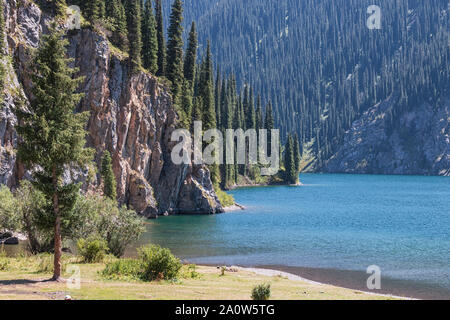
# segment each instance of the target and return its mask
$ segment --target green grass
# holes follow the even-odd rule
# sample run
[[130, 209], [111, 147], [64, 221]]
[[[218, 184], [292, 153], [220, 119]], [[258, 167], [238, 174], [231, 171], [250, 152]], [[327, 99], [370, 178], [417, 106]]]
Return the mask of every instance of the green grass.
[[[82, 264], [79, 257], [65, 256], [65, 260], [68, 264], [79, 268], [81, 277], [81, 289], [70, 289], [65, 283], [42, 282], [52, 276], [50, 270], [39, 271], [40, 261], [38, 257], [29, 257], [24, 256], [17, 258], [7, 258], [9, 262], [8, 270], [0, 271], [0, 300], [24, 300], [35, 299], [39, 300], [64, 299], [65, 295], [69, 295], [78, 300], [127, 300], [131, 299], [144, 300], [234, 300], [238, 299], [251, 300], [252, 289], [264, 282], [271, 285], [271, 300], [327, 300], [331, 299], [374, 300], [386, 300], [386, 297], [366, 294], [353, 290], [339, 288], [327, 285], [312, 284], [299, 281], [292, 281], [280, 276], [273, 277], [263, 276], [244, 270], [239, 270], [235, 272], [226, 272], [224, 276], [220, 275], [221, 271], [216, 268], [189, 265], [183, 266], [179, 278], [173, 281], [156, 281], [148, 283], [135, 279], [106, 279], [102, 276], [102, 272], [105, 268], [105, 264], [101, 263], [93, 264]], [[64, 277], [70, 277], [70, 274], [64, 273]]]

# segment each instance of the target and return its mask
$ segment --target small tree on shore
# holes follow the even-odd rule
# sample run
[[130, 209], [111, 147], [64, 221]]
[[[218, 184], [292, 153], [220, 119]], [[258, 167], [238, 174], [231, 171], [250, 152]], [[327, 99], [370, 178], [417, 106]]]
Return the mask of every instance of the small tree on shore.
[[34, 168], [34, 184], [52, 204], [52, 213], [51, 220], [53, 224], [54, 246], [54, 274], [52, 280], [61, 281], [62, 234], [61, 229], [63, 223], [71, 213], [81, 186], [73, 183], [63, 183], [62, 178], [64, 171], [69, 167], [83, 167], [90, 161], [92, 154], [90, 150], [85, 147], [85, 137], [87, 133], [84, 128], [90, 113], [75, 113], [75, 109], [83, 95], [74, 93], [83, 79], [73, 77], [76, 70], [67, 65], [72, 61], [66, 57], [66, 47], [68, 43], [62, 32], [53, 27], [49, 35], [44, 35], [33, 61], [33, 73], [32, 78], [34, 85], [33, 93], [34, 97], [27, 110], [20, 108], [16, 109], [16, 113], [19, 120], [17, 131], [20, 137], [18, 155], [21, 161], [30, 168]]

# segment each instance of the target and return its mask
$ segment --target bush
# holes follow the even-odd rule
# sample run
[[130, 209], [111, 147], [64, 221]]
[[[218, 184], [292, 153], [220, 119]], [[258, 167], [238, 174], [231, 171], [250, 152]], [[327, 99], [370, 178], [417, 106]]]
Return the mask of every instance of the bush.
[[271, 288], [270, 284], [261, 284], [263, 285], [259, 285], [253, 288], [252, 295], [252, 299], [256, 301], [262, 301], [269, 300], [269, 299], [271, 295]]
[[165, 248], [161, 248], [160, 246], [153, 245], [149, 247], [143, 247], [139, 249], [140, 258], [142, 262], [143, 272], [141, 276], [142, 280], [146, 281], [163, 280], [171, 280], [177, 277], [182, 266], [180, 260], [173, 255], [170, 250]]
[[[115, 279], [126, 278], [139, 279], [148, 282], [156, 280], [172, 280], [177, 277], [182, 266], [181, 262], [171, 253], [169, 249], [162, 248], [154, 245], [149, 247], [141, 247], [139, 250], [139, 259], [122, 259], [108, 263], [106, 267], [102, 272], [103, 276], [109, 279]], [[196, 274], [195, 269], [190, 273], [192, 274]]]
[[77, 243], [78, 250], [79, 254], [83, 257], [83, 261], [86, 263], [98, 263], [103, 261], [106, 255], [108, 248], [106, 241], [96, 238], [90, 238], [86, 240], [81, 238]]
[[201, 274], [196, 271], [197, 267], [195, 264], [191, 264], [187, 266], [186, 267], [187, 270], [183, 273], [183, 277], [185, 278], [189, 278], [193, 279], [200, 278], [201, 276]]
[[19, 222], [17, 206], [17, 199], [15, 199], [9, 188], [5, 186], [1, 186], [0, 191], [0, 233], [6, 230], [10, 230], [17, 231], [19, 228]]
[[130, 278], [135, 279], [139, 279], [139, 275], [141, 274], [142, 264], [140, 260], [134, 259], [120, 259], [115, 261], [108, 263], [105, 268], [102, 272], [102, 274], [105, 278], [112, 279]]
[[138, 240], [141, 235], [146, 230], [142, 219], [135, 212], [124, 207], [118, 208], [117, 204], [114, 200], [96, 195], [89, 195], [85, 197], [80, 196], [75, 206], [75, 212], [74, 216], [78, 217], [73, 228], [75, 232], [71, 237], [75, 239], [86, 238], [93, 236], [98, 236], [106, 241], [110, 253], [117, 257], [122, 257], [128, 245]]
[[6, 257], [6, 253], [3, 248], [4, 247], [0, 247], [0, 271], [6, 271], [8, 270], [9, 262], [8, 258]]
[[[49, 273], [53, 273], [54, 269], [54, 255], [52, 254], [47, 253], [43, 253], [38, 255], [37, 256], [37, 268], [36, 272], [38, 273], [42, 273], [46, 274]], [[62, 268], [62, 272], [65, 272], [69, 259], [68, 257], [63, 255], [62, 259], [61, 260]]]

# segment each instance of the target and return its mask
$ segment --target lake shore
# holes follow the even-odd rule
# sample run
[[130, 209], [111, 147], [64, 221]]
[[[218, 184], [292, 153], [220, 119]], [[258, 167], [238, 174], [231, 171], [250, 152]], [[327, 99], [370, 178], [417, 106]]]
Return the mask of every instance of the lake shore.
[[[105, 280], [100, 273], [105, 268], [105, 264], [81, 264], [74, 260], [72, 265], [80, 270], [80, 288], [69, 288], [66, 284], [45, 281], [51, 277], [51, 273], [37, 272], [38, 265], [34, 256], [30, 258], [12, 259], [7, 270], [0, 271], [0, 300], [63, 300], [68, 295], [75, 300], [250, 300], [252, 289], [257, 285], [268, 282], [271, 286], [271, 300], [394, 300], [396, 297], [369, 294], [358, 291], [322, 284], [314, 283], [301, 279], [293, 279], [290, 275], [278, 274], [262, 274], [256, 270], [241, 268], [235, 270], [231, 269], [222, 276], [221, 271], [215, 267], [205, 266], [197, 266], [196, 271], [197, 275], [193, 278], [185, 265], [177, 281], [159, 281], [148, 283], [139, 281], [115, 280]], [[71, 275], [65, 274], [65, 278]]]

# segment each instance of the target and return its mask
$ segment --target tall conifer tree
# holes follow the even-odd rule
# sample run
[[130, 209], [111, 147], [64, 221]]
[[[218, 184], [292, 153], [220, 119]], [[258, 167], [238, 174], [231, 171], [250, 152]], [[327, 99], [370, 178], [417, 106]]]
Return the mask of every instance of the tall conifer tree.
[[116, 185], [117, 185], [115, 176], [113, 171], [111, 155], [109, 151], [105, 151], [102, 158], [101, 167], [101, 174], [103, 182], [104, 188], [104, 195], [111, 199], [115, 201], [117, 198], [117, 194]]
[[208, 42], [206, 55], [202, 63], [201, 73], [199, 81], [199, 94], [202, 98], [203, 102], [203, 108], [202, 112], [203, 126], [204, 130], [215, 129], [216, 127], [216, 116], [214, 99], [213, 90], [213, 71], [212, 58], [209, 40]]
[[189, 35], [188, 44], [185, 56], [184, 67], [184, 77], [189, 81], [193, 82], [195, 77], [195, 73], [197, 58], [197, 53], [198, 41], [195, 22], [192, 22], [191, 29]]
[[[161, 0], [155, 0], [155, 9], [157, 34], [158, 48], [158, 69], [157, 76], [165, 76], [166, 72], [166, 50], [164, 33], [163, 14]], [[150, 1], [152, 0], [147, 0]]]
[[166, 76], [172, 83], [172, 91], [175, 97], [177, 97], [181, 90], [183, 75], [183, 41], [182, 37], [183, 33], [183, 28], [182, 24], [183, 18], [183, 9], [181, 0], [175, 0], [173, 4], [168, 31], [167, 57], [166, 68]]
[[128, 31], [129, 51], [129, 56], [131, 71], [136, 73], [141, 66], [141, 51], [142, 47], [141, 22], [141, 13], [140, 0], [126, 0], [127, 5], [126, 7]]
[[299, 173], [300, 171], [301, 154], [300, 151], [300, 144], [298, 134], [295, 134], [294, 137], [294, 159], [296, 172]]
[[156, 27], [156, 22], [155, 17], [153, 11], [152, 2], [149, 0], [145, 3], [144, 18], [142, 25], [143, 33], [142, 35], [143, 39], [143, 66], [153, 74], [156, 74], [158, 70], [158, 45]]
[[16, 128], [20, 138], [18, 155], [21, 161], [30, 168], [39, 168], [34, 173], [34, 183], [45, 195], [52, 204], [52, 213], [48, 220], [52, 222], [54, 233], [54, 271], [53, 280], [57, 281], [61, 280], [62, 230], [64, 223], [70, 216], [80, 189], [80, 185], [72, 183], [62, 184], [62, 177], [66, 167], [83, 167], [91, 160], [91, 151], [85, 148], [85, 137], [87, 133], [84, 128], [89, 117], [89, 113], [74, 113], [82, 95], [74, 93], [83, 79], [73, 77], [76, 70], [68, 66], [71, 60], [66, 58], [66, 48], [68, 41], [63, 38], [63, 34], [53, 29], [49, 35], [44, 35], [33, 62], [34, 73], [32, 77], [34, 86], [33, 91], [34, 98], [31, 102], [28, 110], [17, 108], [16, 113], [19, 120]]
[[111, 40], [114, 45], [118, 47], [122, 50], [127, 50], [128, 39], [127, 20], [124, 6], [121, 0], [112, 0], [106, 2], [106, 16], [112, 19], [112, 35]]

